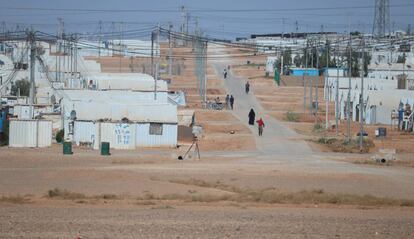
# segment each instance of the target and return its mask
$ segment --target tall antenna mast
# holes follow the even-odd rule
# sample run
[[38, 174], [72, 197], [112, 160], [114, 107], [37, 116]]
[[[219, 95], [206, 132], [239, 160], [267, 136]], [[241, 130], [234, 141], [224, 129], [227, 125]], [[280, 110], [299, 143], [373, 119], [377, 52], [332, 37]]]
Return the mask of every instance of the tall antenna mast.
[[390, 13], [389, 0], [376, 0], [375, 3], [375, 12], [373, 26], [373, 33], [372, 31], [373, 36], [378, 37], [383, 37], [388, 33], [389, 35], [390, 31]]

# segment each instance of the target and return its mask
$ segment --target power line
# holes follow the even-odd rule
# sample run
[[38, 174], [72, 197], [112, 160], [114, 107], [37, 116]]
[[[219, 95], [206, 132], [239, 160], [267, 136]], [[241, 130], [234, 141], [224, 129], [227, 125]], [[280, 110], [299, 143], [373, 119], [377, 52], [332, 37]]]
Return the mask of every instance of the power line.
[[[110, 13], [119, 12], [128, 12], [151, 13], [175, 13], [179, 11], [176, 9], [102, 9], [80, 8], [51, 8], [29, 7], [4, 7], [3, 5], [2, 9], [10, 10], [33, 11], [48, 11], [71, 12], [112, 12]], [[286, 8], [270, 9], [268, 8], [258, 9], [201, 9], [193, 8], [195, 9], [189, 9], [189, 11], [194, 12], [258, 12], [284, 12], [288, 11], [292, 12], [303, 11], [311, 11], [334, 10], [338, 10], [339, 7], [342, 10], [368, 9], [376, 7], [372, 5], [362, 5], [360, 6], [345, 6], [337, 7], [339, 6], [327, 7], [320, 7], [298, 8]], [[407, 7], [414, 6], [414, 4], [395, 4], [389, 6], [392, 8]]]

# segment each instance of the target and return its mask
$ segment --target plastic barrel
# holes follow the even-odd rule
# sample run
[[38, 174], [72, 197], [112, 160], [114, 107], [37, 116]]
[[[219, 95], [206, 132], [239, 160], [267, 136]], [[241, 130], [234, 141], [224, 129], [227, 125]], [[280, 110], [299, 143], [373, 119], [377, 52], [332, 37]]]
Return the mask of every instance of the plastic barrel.
[[101, 142], [101, 155], [107, 156], [110, 155], [110, 143], [108, 142]]
[[386, 132], [387, 134], [386, 129], [386, 128], [381, 127], [379, 128], [378, 129], [379, 133], [379, 137], [386, 137]]
[[63, 142], [63, 154], [65, 155], [69, 155], [73, 154], [72, 149], [72, 143], [70, 142]]

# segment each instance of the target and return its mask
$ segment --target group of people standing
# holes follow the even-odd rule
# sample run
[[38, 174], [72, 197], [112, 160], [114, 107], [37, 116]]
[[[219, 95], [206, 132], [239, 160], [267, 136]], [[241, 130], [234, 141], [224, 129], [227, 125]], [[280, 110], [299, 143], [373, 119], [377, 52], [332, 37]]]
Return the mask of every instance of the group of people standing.
[[233, 95], [227, 95], [225, 99], [226, 107], [228, 109], [234, 110], [233, 109], [234, 103], [234, 99]]

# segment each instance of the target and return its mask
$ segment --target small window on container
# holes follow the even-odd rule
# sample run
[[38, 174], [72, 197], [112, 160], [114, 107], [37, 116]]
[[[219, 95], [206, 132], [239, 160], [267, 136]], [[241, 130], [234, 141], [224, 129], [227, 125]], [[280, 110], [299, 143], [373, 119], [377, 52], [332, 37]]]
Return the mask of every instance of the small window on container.
[[149, 132], [150, 135], [162, 135], [163, 133], [163, 124], [159, 123], [150, 123]]

